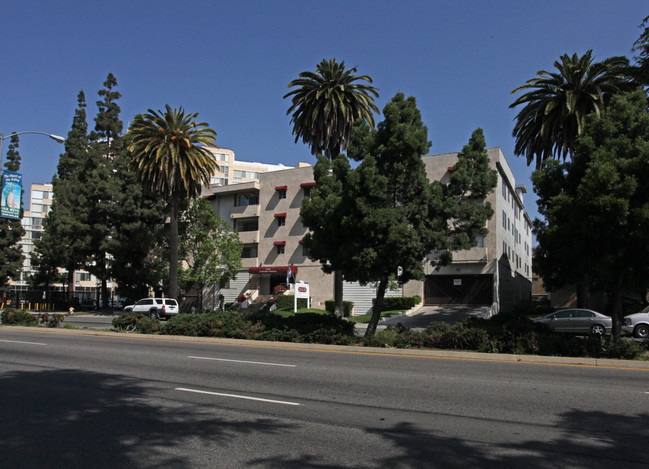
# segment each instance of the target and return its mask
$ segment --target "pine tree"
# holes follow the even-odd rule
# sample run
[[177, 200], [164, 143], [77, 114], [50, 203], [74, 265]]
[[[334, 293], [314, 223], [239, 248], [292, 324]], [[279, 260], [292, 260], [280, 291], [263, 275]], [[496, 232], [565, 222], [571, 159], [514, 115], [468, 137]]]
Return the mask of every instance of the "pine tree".
[[108, 253], [113, 232], [113, 217], [117, 189], [114, 183], [114, 159], [124, 149], [121, 134], [123, 124], [119, 118], [120, 108], [116, 102], [122, 95], [113, 89], [118, 85], [115, 77], [110, 73], [98, 94], [103, 100], [97, 101], [98, 113], [95, 119], [95, 129], [90, 134], [89, 154], [80, 181], [79, 190], [83, 192], [85, 199], [84, 213], [85, 223], [88, 228], [85, 250], [88, 271], [100, 280], [102, 304], [104, 308], [108, 308], [108, 281], [111, 277]]
[[77, 98], [78, 106], [74, 116], [71, 129], [68, 133], [65, 143], [65, 152], [60, 155], [56, 174], [52, 181], [54, 197], [50, 211], [44, 221], [44, 231], [42, 239], [35, 243], [35, 252], [32, 258], [39, 271], [34, 282], [46, 282], [56, 280], [56, 267], [62, 267], [67, 270], [68, 304], [72, 304], [74, 296], [74, 281], [75, 271], [85, 265], [86, 235], [88, 228], [85, 222], [86, 204], [85, 194], [80, 190], [83, 168], [85, 168], [89, 157], [88, 146], [88, 125], [86, 119], [86, 104], [84, 91], [80, 91]]
[[[0, 218], [0, 289], [5, 290], [10, 279], [15, 280], [20, 278], [20, 271], [23, 265], [23, 255], [19, 243], [25, 233], [21, 220], [16, 220], [5, 218]], [[5, 165], [6, 170], [16, 172], [20, 169], [20, 163], [21, 159], [18, 151], [19, 143], [19, 137], [16, 135], [12, 135], [8, 149]], [[21, 201], [21, 219], [22, 217], [22, 199]]]

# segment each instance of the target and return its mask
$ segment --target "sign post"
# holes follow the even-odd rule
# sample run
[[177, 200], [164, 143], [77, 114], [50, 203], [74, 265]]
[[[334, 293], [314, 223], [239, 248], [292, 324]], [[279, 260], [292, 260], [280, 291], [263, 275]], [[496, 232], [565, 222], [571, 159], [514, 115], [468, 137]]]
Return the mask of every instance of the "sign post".
[[310, 303], [309, 284], [304, 283], [304, 281], [301, 281], [295, 285], [294, 306], [294, 313], [297, 313], [297, 308], [298, 298], [307, 298], [307, 308], [310, 308]]

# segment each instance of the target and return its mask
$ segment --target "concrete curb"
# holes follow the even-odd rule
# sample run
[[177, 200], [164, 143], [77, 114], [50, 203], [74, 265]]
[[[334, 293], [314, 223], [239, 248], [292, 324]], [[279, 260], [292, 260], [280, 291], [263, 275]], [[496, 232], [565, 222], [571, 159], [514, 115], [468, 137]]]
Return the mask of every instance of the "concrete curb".
[[419, 349], [406, 349], [310, 344], [217, 338], [163, 335], [151, 335], [77, 329], [26, 327], [18, 326], [0, 326], [0, 334], [5, 330], [18, 330], [27, 332], [55, 334], [60, 335], [75, 335], [158, 341], [169, 341], [195, 343], [208, 343], [255, 347], [317, 351], [322, 352], [373, 355], [386, 355], [423, 358], [430, 358], [513, 363], [541, 365], [551, 365], [574, 366], [609, 368], [649, 371], [649, 361], [564, 357], [539, 356], [531, 355], [493, 354], [475, 352]]

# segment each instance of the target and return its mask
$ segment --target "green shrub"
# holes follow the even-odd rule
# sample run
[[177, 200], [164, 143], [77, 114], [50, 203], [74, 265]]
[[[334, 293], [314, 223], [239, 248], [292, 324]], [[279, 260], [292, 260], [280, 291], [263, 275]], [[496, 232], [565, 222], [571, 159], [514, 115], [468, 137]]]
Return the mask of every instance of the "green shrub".
[[[411, 297], [384, 297], [383, 302], [382, 311], [399, 310], [406, 310], [410, 309], [414, 307], [421, 302], [421, 297], [417, 296]], [[373, 299], [372, 303], [374, 306], [375, 299]]]
[[158, 332], [160, 331], [160, 324], [159, 320], [151, 318], [141, 313], [126, 312], [121, 315], [113, 318], [112, 323], [113, 327], [119, 331], [123, 331], [136, 332], [146, 334]]
[[[275, 305], [277, 309], [281, 310], [285, 310], [294, 311], [294, 302], [295, 300], [294, 295], [280, 295], [275, 298]], [[297, 305], [298, 309], [307, 307], [307, 298], [298, 298]]]
[[[343, 304], [343, 317], [347, 317], [351, 316], [354, 306], [354, 302], [344, 301]], [[335, 312], [335, 300], [325, 300], [325, 310], [333, 315]]]
[[378, 347], [403, 348], [405, 349], [412, 348], [420, 348], [426, 345], [426, 337], [425, 333], [407, 328], [399, 324], [396, 326], [389, 326], [385, 329], [376, 333], [374, 336], [363, 338], [363, 345], [367, 346]]
[[7, 325], [35, 326], [38, 322], [37, 317], [22, 309], [21, 310], [13, 309], [4, 309], [0, 315], [1, 321], [2, 319], [2, 324]]
[[64, 314], [56, 313], [39, 313], [38, 316], [38, 323], [42, 325], [47, 325], [47, 327], [53, 328], [58, 327], [60, 323], [64, 321]]
[[208, 337], [217, 337], [243, 339], [257, 339], [263, 330], [263, 325], [248, 320], [245, 315], [236, 312], [228, 311], [224, 312], [211, 312], [197, 315], [187, 314], [181, 314], [171, 318], [162, 328], [161, 333], [169, 335], [201, 336]]
[[455, 325], [447, 331], [430, 337], [433, 347], [443, 349], [472, 350], [482, 350], [489, 341], [489, 337], [484, 330], [476, 328], [468, 328], [462, 322]]

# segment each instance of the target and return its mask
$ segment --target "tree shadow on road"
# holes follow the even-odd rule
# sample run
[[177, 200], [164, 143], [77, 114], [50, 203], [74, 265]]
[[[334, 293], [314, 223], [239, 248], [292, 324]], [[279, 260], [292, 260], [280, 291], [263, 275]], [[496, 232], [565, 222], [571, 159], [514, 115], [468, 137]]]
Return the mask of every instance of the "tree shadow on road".
[[[157, 404], [150, 391], [137, 380], [116, 375], [69, 370], [53, 370], [33, 372], [6, 372], [0, 376], [0, 467], [94, 468], [167, 467], [180, 468], [197, 466], [188, 457], [187, 447], [198, 444], [205, 454], [212, 454], [217, 457], [219, 450], [243, 435], [284, 433], [286, 426], [275, 420], [262, 418], [245, 421], [234, 421], [216, 417], [213, 409], [166, 399], [164, 407]], [[213, 461], [212, 467], [219, 467], [218, 461]]]
[[[601, 412], [589, 412], [576, 410], [560, 415], [558, 422], [550, 426], [558, 430], [558, 437], [548, 441], [532, 439], [511, 444], [512, 435], [491, 435], [479, 441], [469, 441], [461, 438], [444, 436], [441, 432], [426, 431], [411, 423], [405, 422], [382, 428], [364, 428], [366, 437], [378, 436], [382, 442], [381, 451], [367, 447], [365, 464], [351, 463], [344, 467], [429, 469], [434, 468], [524, 468], [528, 469], [555, 468], [630, 468], [647, 467], [644, 449], [649, 438], [648, 414], [640, 414], [633, 416], [623, 416]], [[299, 457], [281, 457], [254, 460], [253, 466], [276, 468], [331, 469], [342, 466], [324, 458], [319, 458], [312, 454], [304, 454]], [[362, 446], [364, 437], [348, 444]]]

